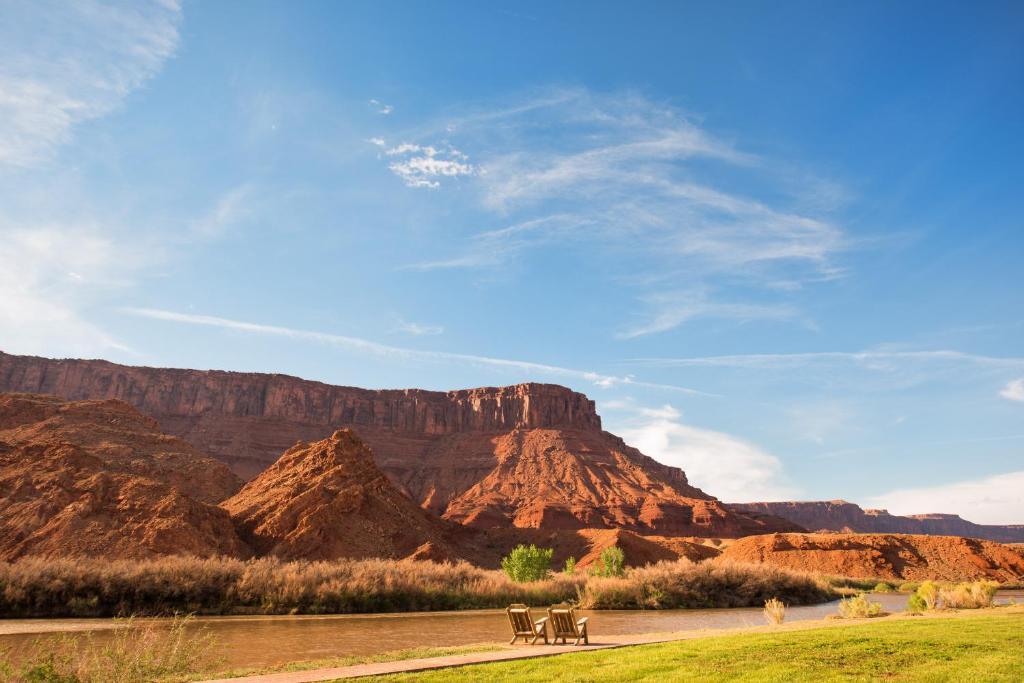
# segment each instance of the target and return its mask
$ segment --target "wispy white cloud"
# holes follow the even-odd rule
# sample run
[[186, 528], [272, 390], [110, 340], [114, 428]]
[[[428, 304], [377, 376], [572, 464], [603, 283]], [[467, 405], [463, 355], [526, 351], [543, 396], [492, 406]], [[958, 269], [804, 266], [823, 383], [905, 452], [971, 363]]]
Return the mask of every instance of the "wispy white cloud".
[[402, 320], [400, 320], [396, 329], [401, 332], [415, 336], [434, 336], [443, 334], [445, 327], [438, 325], [432, 325]]
[[376, 112], [382, 115], [388, 115], [394, 111], [394, 107], [391, 105], [383, 103], [376, 99], [369, 100], [369, 104], [374, 107]]
[[1019, 402], [1024, 402], [1024, 378], [1009, 381], [1005, 387], [1000, 392], [1000, 396], [1008, 400]]
[[884, 370], [896, 367], [895, 363], [908, 361], [935, 362], [956, 362], [996, 368], [1024, 368], [1024, 358], [987, 356], [952, 350], [906, 350], [898, 351], [876, 350], [866, 350], [855, 352], [817, 352], [774, 354], [747, 354], [675, 358], [656, 358], [634, 359], [636, 363], [665, 367], [728, 367], [758, 369], [790, 369], [817, 363], [849, 363], [871, 369]]
[[171, 322], [233, 330], [246, 333], [284, 337], [329, 345], [371, 355], [419, 360], [470, 363], [482, 366], [517, 370], [533, 374], [568, 378], [587, 382], [600, 387], [608, 387], [625, 385], [665, 390], [689, 394], [704, 393], [687, 387], [641, 381], [631, 376], [616, 376], [528, 361], [498, 358], [452, 352], [419, 350], [388, 345], [357, 337], [296, 329], [286, 327], [247, 322], [206, 315], [198, 315], [148, 308], [125, 308], [124, 312], [137, 316]]
[[62, 355], [99, 353], [113, 349], [128, 350], [120, 341], [89, 320], [82, 313], [99, 293], [122, 287], [135, 268], [144, 266], [154, 253], [146, 248], [136, 248], [114, 240], [95, 225], [86, 223], [72, 226], [50, 224], [15, 227], [0, 225], [0, 343], [5, 351], [18, 353]]
[[572, 214], [554, 214], [536, 219], [524, 221], [502, 228], [483, 231], [471, 238], [464, 253], [460, 255], [434, 261], [425, 261], [401, 266], [401, 270], [417, 270], [470, 269], [498, 265], [515, 253], [526, 249], [544, 240], [555, 240], [559, 235], [580, 229], [585, 226], [586, 220]]
[[698, 318], [714, 318], [734, 320], [743, 323], [761, 320], [791, 320], [800, 316], [799, 312], [788, 304], [772, 305], [718, 302], [710, 299], [704, 290], [689, 290], [691, 291], [658, 293], [645, 297], [644, 301], [653, 312], [648, 320], [617, 334], [621, 338], [628, 339], [662, 332], [673, 329], [688, 321]]
[[659, 408], [637, 408], [618, 430], [628, 443], [662, 463], [682, 468], [692, 484], [727, 502], [737, 502], [753, 500], [786, 500], [799, 496], [799, 491], [786, 479], [781, 462], [778, 458], [744, 439], [725, 433], [696, 427], [685, 423], [679, 411], [668, 404]]
[[218, 237], [233, 226], [253, 214], [254, 190], [250, 184], [242, 184], [228, 190], [221, 195], [209, 212], [194, 222], [192, 228], [195, 236], [206, 238]]
[[[890, 393], [926, 385], [943, 386], [947, 392], [953, 387], [963, 387], [962, 391], [991, 391], [991, 383], [997, 380], [1005, 383], [1007, 375], [1024, 371], [1024, 358], [1008, 356], [991, 356], [950, 349], [914, 349], [901, 344], [891, 344], [854, 352], [840, 351], [724, 355], [714, 356], [639, 358], [625, 361], [639, 367], [722, 370], [748, 374], [751, 379], [788, 382], [794, 379], [828, 389], [829, 393], [844, 392]], [[1013, 389], [1012, 382], [1003, 388], [1001, 395], [1006, 399]]]
[[412, 143], [403, 143], [389, 149], [384, 154], [397, 160], [389, 163], [388, 168], [409, 187], [435, 189], [440, 187], [440, 178], [475, 175], [476, 169], [468, 161], [468, 156], [451, 146], [437, 147]]
[[897, 489], [862, 501], [866, 506], [886, 509], [898, 515], [931, 513], [938, 512], [958, 514], [964, 518], [977, 523], [990, 524], [1024, 524], [1024, 471], [1014, 471], [986, 477], [926, 487]]
[[109, 3], [91, 0], [69, 3], [43, 1], [7, 4], [0, 26], [0, 122], [0, 164], [31, 166], [50, 160], [60, 145], [68, 141], [75, 125], [104, 115], [115, 109], [131, 92], [155, 75], [176, 49], [181, 12], [179, 4], [171, 0]]
[[[459, 146], [472, 151], [476, 171], [471, 185], [483, 206], [505, 224], [483, 229], [469, 238], [466, 251], [422, 260], [420, 269], [492, 267], [514, 257], [525, 258], [531, 249], [542, 249], [548, 259], [556, 248], [572, 250], [573, 258], [592, 253], [604, 263], [640, 263], [647, 278], [660, 279], [659, 290], [670, 292], [700, 288], [715, 289], [741, 282], [752, 289], [772, 290], [778, 297], [809, 284], [845, 275], [836, 256], [854, 245], [842, 229], [825, 215], [804, 213], [798, 200], [786, 201], [787, 193], [772, 187], [789, 183], [791, 172], [776, 173], [774, 163], [739, 149], [733, 142], [716, 135], [679, 110], [631, 93], [600, 94], [579, 89], [556, 91], [521, 104], [468, 115], [450, 129], [420, 132], [419, 138], [457, 137]], [[791, 307], [736, 301], [716, 306], [720, 315], [739, 318], [805, 319]], [[699, 316], [683, 307], [665, 307], [649, 325], [635, 325], [623, 337], [670, 330]], [[623, 268], [608, 275], [629, 282], [635, 271]], [[633, 280], [639, 298], [649, 302], [655, 297]], [[417, 186], [430, 187], [436, 179], [416, 177]]]

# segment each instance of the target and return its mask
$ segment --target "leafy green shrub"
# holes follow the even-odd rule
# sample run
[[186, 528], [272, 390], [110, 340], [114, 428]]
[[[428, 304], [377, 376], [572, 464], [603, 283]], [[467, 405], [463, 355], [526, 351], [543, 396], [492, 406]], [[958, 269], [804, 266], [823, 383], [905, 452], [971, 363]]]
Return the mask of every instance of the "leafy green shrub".
[[537, 581], [545, 579], [549, 576], [551, 560], [553, 555], [553, 549], [542, 549], [532, 544], [528, 546], [520, 544], [513, 549], [501, 562], [502, 569], [509, 578], [518, 583]]
[[841, 600], [839, 604], [839, 613], [842, 618], [866, 618], [880, 616], [882, 613], [881, 604], [869, 601], [866, 595], [862, 593], [857, 596]]
[[916, 593], [914, 593], [909, 596], [907, 606], [907, 611], [912, 614], [921, 614], [928, 610], [928, 606], [924, 599]]
[[939, 588], [933, 581], [925, 581], [916, 589], [916, 594], [925, 602], [927, 609], [931, 610], [937, 608], [939, 597]]
[[873, 587], [873, 592], [880, 593], [890, 593], [894, 591], [894, 587], [887, 582], [879, 582]]
[[573, 556], [569, 556], [566, 560], [564, 564], [563, 573], [569, 575], [575, 573], [576, 565], [576, 560]]
[[764, 614], [767, 621], [771, 624], [779, 625], [783, 623], [785, 616], [785, 612], [786, 608], [784, 603], [776, 598], [771, 598], [765, 602], [764, 609]]
[[900, 584], [897, 590], [902, 593], [915, 593], [920, 585], [920, 582], [908, 581]]
[[599, 562], [595, 567], [592, 572], [595, 576], [606, 577], [622, 577], [625, 572], [625, 555], [623, 550], [617, 546], [612, 546], [603, 550], [600, 556]]

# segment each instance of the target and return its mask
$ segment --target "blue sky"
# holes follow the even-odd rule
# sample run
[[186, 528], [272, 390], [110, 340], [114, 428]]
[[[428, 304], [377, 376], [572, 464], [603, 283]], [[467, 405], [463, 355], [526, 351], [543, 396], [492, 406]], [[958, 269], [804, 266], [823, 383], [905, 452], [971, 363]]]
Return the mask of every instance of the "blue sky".
[[258, 3], [57, 3], [4, 1], [0, 8], [0, 348], [9, 352], [110, 359], [133, 364], [282, 372], [343, 385], [444, 389], [534, 381], [563, 383], [596, 398], [607, 427], [662, 461], [682, 466], [696, 484], [726, 500], [844, 498], [902, 513], [948, 511], [986, 522], [1024, 522], [1024, 125], [1024, 11], [1019, 3], [784, 3]]

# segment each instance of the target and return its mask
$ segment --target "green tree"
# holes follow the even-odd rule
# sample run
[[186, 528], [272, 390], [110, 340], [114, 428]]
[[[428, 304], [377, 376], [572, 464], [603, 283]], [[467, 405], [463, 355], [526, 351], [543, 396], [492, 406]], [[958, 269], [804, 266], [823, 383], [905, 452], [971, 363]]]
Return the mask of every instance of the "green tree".
[[563, 573], [570, 575], [575, 573], [576, 565], [576, 559], [571, 556], [564, 562]]
[[612, 546], [602, 551], [598, 563], [593, 572], [595, 576], [610, 577], [620, 577], [624, 575], [625, 569], [625, 555], [623, 550], [617, 546]]
[[553, 553], [553, 549], [547, 549], [539, 548], [532, 544], [528, 546], [520, 544], [513, 549], [501, 562], [502, 569], [514, 582], [527, 582], [541, 580], [547, 578], [550, 573], [550, 566]]

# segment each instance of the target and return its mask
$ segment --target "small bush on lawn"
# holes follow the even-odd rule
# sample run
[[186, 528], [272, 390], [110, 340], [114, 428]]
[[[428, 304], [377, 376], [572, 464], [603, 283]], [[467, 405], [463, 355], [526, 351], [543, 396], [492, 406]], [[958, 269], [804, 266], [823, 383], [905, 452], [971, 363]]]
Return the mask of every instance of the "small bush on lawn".
[[916, 593], [925, 603], [928, 610], [937, 608], [939, 597], [939, 588], [933, 581], [925, 581], [917, 588]]
[[923, 598], [915, 592], [908, 597], [907, 610], [910, 614], [921, 614], [928, 610], [927, 604]]
[[786, 608], [784, 603], [776, 598], [772, 598], [765, 602], [764, 613], [766, 619], [770, 624], [781, 625], [784, 621]]
[[866, 618], [880, 616], [882, 613], [881, 605], [875, 602], [871, 602], [866, 595], [862, 593], [854, 597], [844, 599], [839, 602], [839, 613], [842, 618]]
[[520, 583], [544, 580], [549, 576], [553, 549], [543, 549], [531, 544], [530, 546], [518, 545], [501, 562], [502, 569], [511, 580]]

